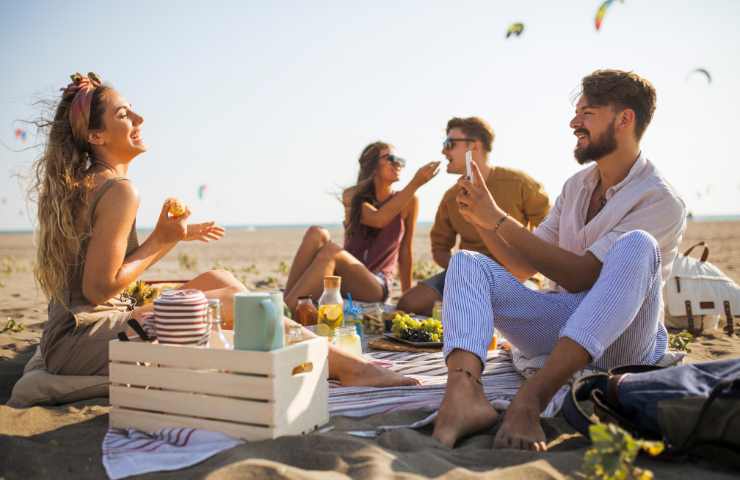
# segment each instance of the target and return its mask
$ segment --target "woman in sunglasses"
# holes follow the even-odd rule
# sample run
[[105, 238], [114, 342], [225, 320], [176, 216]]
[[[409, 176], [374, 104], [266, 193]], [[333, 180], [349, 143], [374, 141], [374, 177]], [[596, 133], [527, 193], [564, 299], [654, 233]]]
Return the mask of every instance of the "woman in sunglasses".
[[431, 162], [421, 167], [407, 186], [397, 192], [392, 189], [392, 185], [399, 180], [401, 170], [405, 165], [405, 161], [393, 153], [393, 146], [379, 141], [366, 146], [359, 157], [360, 170], [356, 184], [343, 192], [342, 198], [345, 209], [345, 229], [344, 248], [331, 241], [329, 233], [326, 229], [314, 226], [308, 229], [293, 261], [286, 286], [286, 303], [294, 310], [298, 297], [310, 295], [317, 299], [323, 290], [323, 277], [330, 275], [342, 276], [342, 294], [351, 293], [354, 299], [369, 302], [381, 302], [388, 298], [390, 284], [399, 265], [402, 292], [411, 287], [413, 257], [412, 242], [418, 210], [418, 200], [414, 193], [438, 173], [440, 162]]

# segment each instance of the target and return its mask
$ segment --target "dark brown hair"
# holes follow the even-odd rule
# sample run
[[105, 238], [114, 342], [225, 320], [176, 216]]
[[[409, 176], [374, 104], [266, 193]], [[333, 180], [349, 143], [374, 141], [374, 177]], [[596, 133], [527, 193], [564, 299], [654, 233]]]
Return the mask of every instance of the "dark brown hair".
[[635, 139], [640, 140], [652, 118], [656, 107], [656, 91], [652, 84], [646, 79], [633, 72], [609, 69], [598, 70], [583, 78], [581, 94], [585, 97], [590, 105], [599, 106], [611, 106], [616, 110], [622, 110], [628, 108], [635, 112]]
[[[90, 169], [92, 159], [90, 146], [86, 139], [75, 139], [69, 119], [69, 110], [75, 95], [65, 93], [57, 103], [51, 104], [49, 113], [53, 112], [52, 119], [45, 115], [34, 123], [45, 138], [43, 154], [33, 163], [29, 197], [38, 203], [37, 253], [34, 271], [37, 282], [48, 299], [65, 305], [64, 292], [68, 289], [72, 271], [79, 267], [77, 257], [84, 239], [89, 233], [86, 229], [80, 233], [77, 221], [86, 205], [86, 195], [92, 184]], [[88, 131], [104, 130], [105, 97], [110, 87], [101, 85], [95, 89], [91, 102]]]
[[494, 132], [491, 126], [484, 120], [478, 117], [469, 117], [465, 118], [455, 117], [448, 121], [446, 131], [447, 135], [453, 128], [458, 128], [464, 133], [466, 137], [481, 141], [487, 153], [492, 151], [492, 144], [495, 138]]
[[390, 144], [380, 141], [376, 141], [366, 146], [361, 153], [359, 159], [360, 169], [358, 175], [357, 181], [350, 204], [349, 217], [347, 225], [345, 225], [347, 237], [360, 233], [364, 235], [372, 234], [374, 229], [363, 225], [361, 221], [363, 203], [367, 202], [373, 205], [377, 206], [374, 178], [382, 150], [391, 148]]

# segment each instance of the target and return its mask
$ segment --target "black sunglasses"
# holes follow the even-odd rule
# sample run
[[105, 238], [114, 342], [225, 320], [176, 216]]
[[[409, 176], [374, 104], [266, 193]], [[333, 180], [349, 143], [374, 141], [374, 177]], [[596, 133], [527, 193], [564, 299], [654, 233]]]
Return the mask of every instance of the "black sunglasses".
[[448, 150], [452, 150], [455, 146], [455, 142], [462, 141], [470, 142], [475, 141], [475, 139], [469, 138], [454, 138], [448, 137], [444, 140], [443, 145], [443, 149]]
[[406, 163], [405, 159], [402, 158], [393, 154], [389, 154], [379, 157], [379, 159], [386, 158], [393, 164], [398, 166], [402, 168], [405, 167]]

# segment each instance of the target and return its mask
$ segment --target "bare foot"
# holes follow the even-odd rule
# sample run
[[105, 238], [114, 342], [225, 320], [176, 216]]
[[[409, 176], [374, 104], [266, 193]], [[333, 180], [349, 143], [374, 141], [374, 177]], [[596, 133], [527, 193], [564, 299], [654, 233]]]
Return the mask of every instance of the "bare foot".
[[475, 379], [464, 372], [451, 370], [448, 375], [447, 388], [435, 422], [433, 436], [443, 444], [452, 448], [458, 439], [468, 434], [488, 428], [493, 425], [499, 415], [486, 398], [482, 387]]
[[517, 405], [516, 398], [507, 410], [502, 425], [499, 430], [494, 441], [494, 448], [512, 448], [526, 450], [547, 451], [546, 438], [540, 423], [540, 414], [539, 409], [531, 405]]
[[350, 369], [345, 373], [340, 374], [337, 379], [344, 386], [362, 386], [381, 387], [404, 386], [415, 386], [421, 383], [413, 378], [404, 376], [385, 368], [374, 365], [370, 363], [363, 362], [356, 366], [356, 368]]

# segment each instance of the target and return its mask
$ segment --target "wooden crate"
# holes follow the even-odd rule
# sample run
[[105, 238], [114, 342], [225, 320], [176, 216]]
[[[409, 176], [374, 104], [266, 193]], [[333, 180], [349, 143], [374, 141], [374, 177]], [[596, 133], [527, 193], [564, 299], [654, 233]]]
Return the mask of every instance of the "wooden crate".
[[192, 427], [221, 432], [248, 440], [272, 439], [281, 436], [307, 433], [328, 422], [328, 345], [326, 339], [319, 337], [268, 352], [210, 349], [186, 346], [110, 341], [110, 426], [120, 428], [131, 427], [151, 433], [165, 427]]

